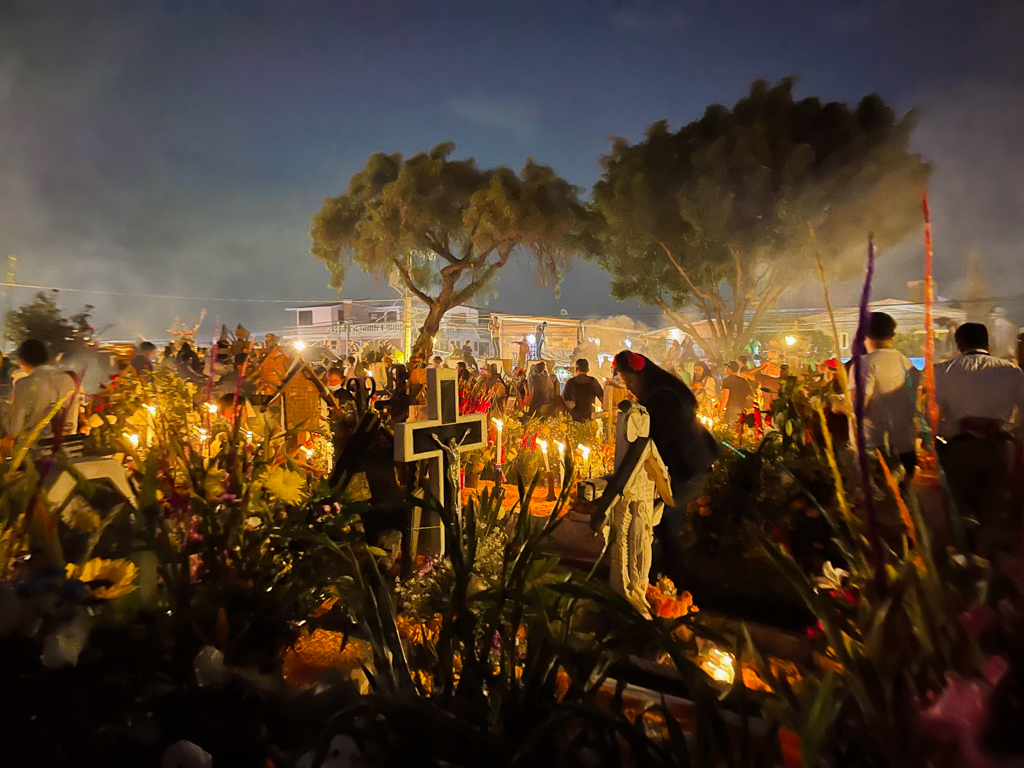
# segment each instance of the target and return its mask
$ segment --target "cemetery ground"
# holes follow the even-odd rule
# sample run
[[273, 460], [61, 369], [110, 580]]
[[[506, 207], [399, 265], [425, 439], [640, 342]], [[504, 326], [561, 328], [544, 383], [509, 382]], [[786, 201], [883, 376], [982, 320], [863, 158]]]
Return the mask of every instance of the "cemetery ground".
[[[88, 438], [118, 458], [124, 473], [102, 472], [84, 460], [32, 456], [24, 439], [0, 468], [3, 516], [0, 609], [0, 713], [3, 765], [155, 765], [188, 742], [212, 756], [213, 765], [341, 765], [353, 753], [367, 765], [627, 765], [631, 766], [962, 765], [1020, 751], [1021, 568], [1013, 550], [984, 561], [971, 551], [969, 524], [949, 510], [904, 503], [883, 463], [872, 469], [883, 540], [872, 541], [857, 519], [863, 500], [849, 446], [823, 446], [814, 436], [817, 415], [806, 392], [790, 391], [777, 407], [791, 428], [765, 434], [718, 434], [724, 453], [688, 517], [683, 564], [656, 561], [647, 617], [607, 586], [605, 547], [571, 497], [576, 466], [569, 455], [556, 501], [550, 503], [538, 452], [504, 431], [524, 470], [506, 457], [508, 487], [458, 492], [459, 423], [482, 424], [440, 404], [399, 443], [397, 474], [390, 433], [373, 412], [356, 413], [348, 443], [329, 474], [295, 430], [263, 429], [256, 418], [228, 423], [195, 406], [185, 383], [166, 377], [149, 383], [126, 376], [110, 389], [102, 423]], [[444, 551], [425, 558], [384, 531], [416, 527], [428, 548], [443, 535]], [[432, 444], [415, 437], [425, 426], [441, 437]], [[955, 707], [981, 713], [966, 721]], [[382, 461], [394, 487], [381, 480]]]

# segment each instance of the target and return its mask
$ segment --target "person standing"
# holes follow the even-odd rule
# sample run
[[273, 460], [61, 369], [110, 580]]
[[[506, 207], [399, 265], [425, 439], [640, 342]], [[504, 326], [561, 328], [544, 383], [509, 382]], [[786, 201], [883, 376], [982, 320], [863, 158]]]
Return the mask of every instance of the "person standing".
[[543, 360], [534, 365], [529, 378], [529, 385], [530, 401], [528, 411], [530, 415], [539, 414], [546, 415], [550, 408], [552, 401], [552, 393], [551, 380], [546, 370], [546, 365]]
[[717, 445], [713, 437], [697, 420], [697, 403], [693, 392], [675, 377], [644, 356], [630, 351], [617, 353], [614, 362], [615, 373], [650, 415], [650, 435], [669, 472], [674, 506], [665, 508], [661, 522], [655, 529], [662, 553], [661, 572], [668, 573], [680, 583], [678, 577], [683, 557], [682, 537], [689, 503], [697, 497], [703, 488], [712, 464], [717, 456]]
[[12, 437], [37, 427], [61, 400], [67, 398], [61, 411], [48, 423], [43, 426], [39, 437], [46, 438], [53, 437], [55, 433], [70, 434], [77, 432], [79, 404], [77, 394], [78, 386], [72, 376], [49, 365], [49, 356], [45, 343], [36, 339], [27, 339], [19, 347], [16, 355], [21, 370], [26, 374], [12, 384], [12, 400], [4, 410], [2, 421], [6, 435]]
[[490, 337], [490, 353], [492, 358], [500, 359], [501, 355], [500, 340], [500, 320], [497, 316], [492, 314], [488, 325]]
[[543, 360], [543, 356], [546, 339], [547, 322], [545, 321], [537, 326], [535, 337], [535, 346], [536, 352], [535, 357], [539, 360]]
[[707, 364], [698, 360], [694, 365], [690, 383], [690, 387], [696, 399], [699, 414], [708, 419], [714, 419], [717, 414], [718, 400], [718, 394], [717, 379]]
[[938, 454], [958, 510], [981, 524], [976, 533], [981, 554], [987, 557], [996, 549], [1016, 541], [1020, 523], [1020, 491], [1012, 480], [1019, 471], [1020, 439], [1012, 433], [1024, 423], [1024, 372], [1012, 363], [989, 354], [988, 328], [978, 323], [965, 323], [956, 329], [954, 336], [959, 356], [935, 366], [935, 394], [939, 412]]
[[582, 358], [576, 361], [575, 369], [576, 375], [568, 380], [563, 391], [563, 398], [571, 416], [575, 422], [589, 422], [593, 417], [595, 403], [603, 399], [603, 388], [596, 378], [589, 375], [589, 360]]
[[144, 373], [152, 373], [155, 366], [155, 359], [157, 355], [157, 346], [148, 341], [143, 341], [138, 346], [135, 354], [131, 361], [131, 366], [135, 370], [136, 374], [141, 376]]
[[863, 357], [865, 418], [864, 423], [866, 442], [872, 456], [877, 448], [886, 456], [897, 459], [905, 471], [905, 485], [914, 477], [917, 465], [916, 443], [917, 439], [916, 408], [917, 373], [909, 359], [901, 352], [892, 347], [897, 325], [891, 316], [882, 312], [873, 312], [870, 317], [865, 343], [868, 353]]
[[727, 375], [721, 382], [722, 394], [722, 406], [724, 410], [724, 423], [729, 426], [736, 426], [743, 413], [751, 408], [755, 393], [755, 388], [751, 381], [740, 375], [741, 368], [739, 362], [729, 362], [726, 367]]
[[529, 360], [531, 351], [528, 339], [524, 336], [519, 343], [517, 363], [517, 368], [525, 371]]

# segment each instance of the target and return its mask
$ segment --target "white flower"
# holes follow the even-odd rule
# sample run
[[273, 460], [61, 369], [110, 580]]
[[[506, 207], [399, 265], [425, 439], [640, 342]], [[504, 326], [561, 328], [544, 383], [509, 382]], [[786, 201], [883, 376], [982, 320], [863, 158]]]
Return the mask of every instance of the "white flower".
[[842, 569], [838, 569], [833, 567], [830, 561], [824, 564], [822, 576], [816, 580], [818, 589], [831, 590], [841, 590], [843, 587], [843, 580], [849, 576], [849, 572]]

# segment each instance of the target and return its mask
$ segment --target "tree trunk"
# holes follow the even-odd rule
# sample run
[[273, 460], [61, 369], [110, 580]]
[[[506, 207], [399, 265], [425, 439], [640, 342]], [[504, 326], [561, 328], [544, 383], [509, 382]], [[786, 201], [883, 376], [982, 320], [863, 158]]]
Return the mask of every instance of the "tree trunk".
[[439, 332], [441, 322], [445, 313], [449, 308], [438, 299], [429, 308], [428, 313], [419, 331], [413, 346], [411, 357], [416, 357], [428, 363], [433, 351], [433, 340]]

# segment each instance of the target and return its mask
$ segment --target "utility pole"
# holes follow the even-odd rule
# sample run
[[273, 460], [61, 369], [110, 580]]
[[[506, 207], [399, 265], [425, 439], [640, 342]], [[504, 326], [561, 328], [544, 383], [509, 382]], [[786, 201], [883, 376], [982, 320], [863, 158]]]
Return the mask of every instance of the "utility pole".
[[16, 255], [8, 255], [8, 267], [5, 279], [5, 310], [3, 318], [3, 323], [5, 327], [7, 318], [12, 310], [13, 294], [13, 289], [16, 277], [17, 259]]
[[405, 286], [403, 298], [404, 348], [404, 354], [407, 365], [409, 361], [412, 349], [412, 295], [407, 285]]

